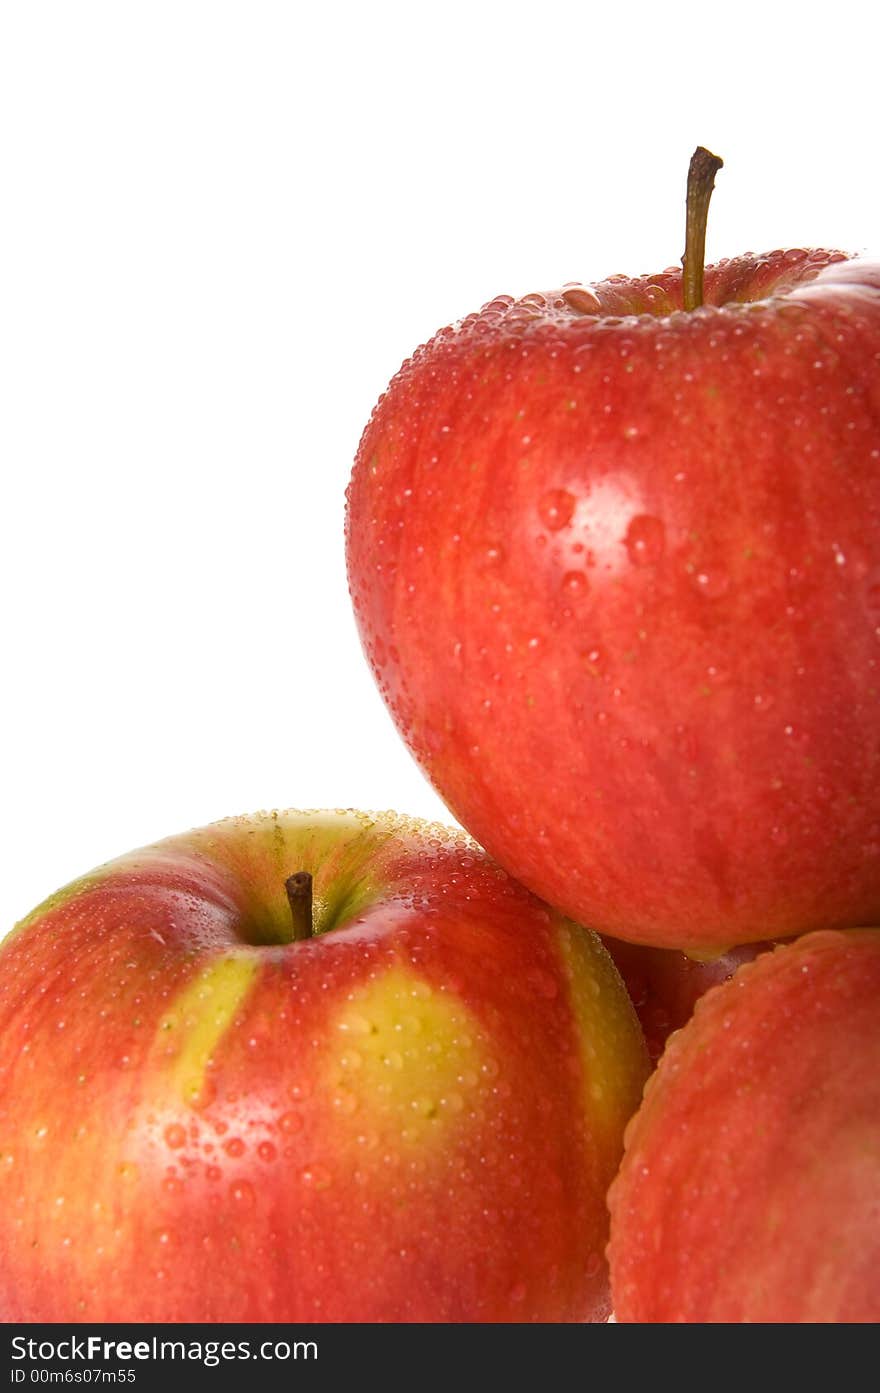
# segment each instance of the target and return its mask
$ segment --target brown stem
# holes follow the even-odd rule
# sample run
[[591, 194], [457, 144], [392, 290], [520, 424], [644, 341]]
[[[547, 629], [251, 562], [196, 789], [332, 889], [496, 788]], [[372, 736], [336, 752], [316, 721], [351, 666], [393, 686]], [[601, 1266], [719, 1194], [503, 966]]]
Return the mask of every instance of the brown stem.
[[292, 941], [302, 941], [311, 937], [313, 933], [313, 882], [312, 875], [304, 870], [290, 876], [284, 883], [290, 908], [293, 930]]
[[683, 260], [683, 303], [685, 311], [690, 311], [702, 305], [706, 231], [709, 205], [714, 187], [714, 177], [718, 170], [723, 167], [723, 160], [703, 147], [697, 147], [690, 161], [687, 183], [686, 218], [686, 242]]

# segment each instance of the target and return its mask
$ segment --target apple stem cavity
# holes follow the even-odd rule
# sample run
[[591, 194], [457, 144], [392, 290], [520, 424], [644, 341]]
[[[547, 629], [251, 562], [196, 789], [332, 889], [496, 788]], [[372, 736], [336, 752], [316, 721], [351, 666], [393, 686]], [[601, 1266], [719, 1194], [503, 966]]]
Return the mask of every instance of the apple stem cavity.
[[301, 871], [290, 876], [285, 882], [285, 887], [290, 909], [292, 925], [292, 941], [304, 941], [312, 937], [314, 929], [313, 918], [313, 878], [309, 872]]
[[723, 167], [723, 160], [700, 145], [691, 157], [687, 179], [685, 252], [682, 258], [683, 274], [683, 304], [685, 311], [691, 311], [702, 305], [706, 234], [708, 211], [717, 171]]

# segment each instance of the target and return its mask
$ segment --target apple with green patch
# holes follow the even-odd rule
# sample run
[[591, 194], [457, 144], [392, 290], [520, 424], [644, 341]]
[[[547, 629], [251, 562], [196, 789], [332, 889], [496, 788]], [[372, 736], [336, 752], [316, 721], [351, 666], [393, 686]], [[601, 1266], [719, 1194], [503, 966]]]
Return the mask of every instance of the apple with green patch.
[[52, 897], [8, 936], [0, 957], [0, 1318], [35, 1321], [578, 1321], [602, 1318], [608, 1311], [605, 1195], [648, 1069], [643, 1038], [619, 976], [597, 938], [535, 900], [461, 833], [387, 814], [291, 812], [228, 820], [121, 858]]

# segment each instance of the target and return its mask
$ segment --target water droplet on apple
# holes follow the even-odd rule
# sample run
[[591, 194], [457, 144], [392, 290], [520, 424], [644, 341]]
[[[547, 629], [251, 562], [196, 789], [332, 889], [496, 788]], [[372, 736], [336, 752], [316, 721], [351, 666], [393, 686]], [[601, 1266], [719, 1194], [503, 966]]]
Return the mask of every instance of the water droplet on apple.
[[625, 544], [631, 563], [640, 566], [655, 564], [661, 559], [665, 550], [665, 526], [659, 518], [646, 514], [641, 514], [631, 518], [625, 538]]
[[303, 1169], [300, 1177], [303, 1184], [311, 1189], [318, 1190], [326, 1189], [332, 1182], [332, 1175], [326, 1167], [320, 1164], [312, 1164]]
[[262, 1141], [257, 1148], [257, 1154], [262, 1161], [269, 1163], [275, 1160], [277, 1155], [276, 1147], [270, 1141]]
[[174, 1123], [165, 1128], [164, 1137], [166, 1143], [169, 1148], [176, 1149], [182, 1147], [186, 1141], [186, 1132], [184, 1127], [178, 1123]]
[[558, 531], [569, 523], [573, 514], [576, 500], [572, 494], [563, 489], [553, 489], [543, 495], [538, 504], [538, 512], [542, 522], [551, 531]]
[[227, 1155], [233, 1158], [237, 1158], [243, 1155], [246, 1149], [245, 1144], [240, 1137], [232, 1137], [225, 1143], [223, 1148]]
[[368, 1019], [358, 1013], [352, 1012], [346, 1015], [344, 1020], [340, 1021], [338, 1027], [340, 1031], [348, 1031], [355, 1035], [367, 1035], [371, 1033], [371, 1025]]
[[351, 1115], [357, 1110], [359, 1105], [357, 1096], [352, 1092], [345, 1090], [340, 1092], [333, 1097], [333, 1106], [334, 1110], [345, 1115]]
[[698, 594], [709, 600], [721, 599], [730, 589], [730, 577], [725, 572], [718, 570], [706, 570], [698, 569], [692, 576], [693, 585]]
[[235, 1204], [243, 1208], [252, 1208], [255, 1202], [255, 1193], [252, 1185], [248, 1181], [242, 1180], [233, 1183], [230, 1187], [229, 1192], [231, 1197]]
[[302, 1129], [302, 1118], [297, 1112], [285, 1112], [279, 1119], [278, 1125], [281, 1132], [287, 1135], [294, 1134]]
[[573, 286], [563, 291], [562, 297], [569, 308], [579, 314], [592, 315], [601, 315], [601, 305], [599, 299], [591, 289], [584, 286]]
[[644, 291], [644, 299], [655, 313], [662, 311], [668, 313], [672, 311], [672, 303], [668, 294], [661, 285], [648, 285]]
[[586, 594], [589, 588], [589, 580], [583, 571], [569, 571], [562, 577], [562, 588], [567, 597], [574, 599], [579, 598]]
[[548, 1000], [554, 999], [558, 994], [558, 983], [550, 973], [536, 967], [528, 975], [528, 983], [538, 995]]

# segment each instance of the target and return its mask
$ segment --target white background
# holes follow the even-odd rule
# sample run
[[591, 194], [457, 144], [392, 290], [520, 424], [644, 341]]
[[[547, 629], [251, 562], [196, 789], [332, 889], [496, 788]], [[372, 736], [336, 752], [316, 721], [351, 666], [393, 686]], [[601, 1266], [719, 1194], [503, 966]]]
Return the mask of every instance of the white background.
[[418, 342], [501, 291], [516, 294], [622, 271], [657, 271], [681, 256], [685, 164], [698, 141], [725, 157], [712, 209], [709, 258], [789, 244], [877, 250], [876, 20], [853, 26], [784, 5], [524, 3], [341, 4], [5, 0], [0, 13], [0, 523], [2, 696], [0, 932], [61, 883], [130, 848], [227, 814], [281, 805], [391, 807], [438, 817], [444, 812], [397, 739], [363, 662], [348, 605], [342, 546], [343, 494], [359, 434], [383, 385]]

